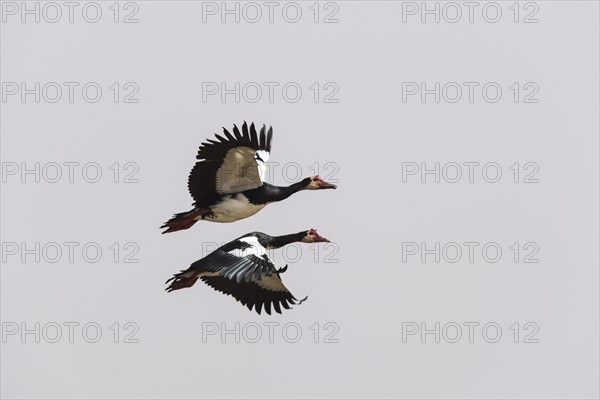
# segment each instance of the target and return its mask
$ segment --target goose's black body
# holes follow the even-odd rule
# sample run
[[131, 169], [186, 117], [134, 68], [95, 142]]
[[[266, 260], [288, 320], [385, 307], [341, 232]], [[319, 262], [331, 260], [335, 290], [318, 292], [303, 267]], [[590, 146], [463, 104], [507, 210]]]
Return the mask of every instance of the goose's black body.
[[189, 268], [180, 272], [166, 282], [171, 284], [165, 289], [169, 292], [191, 286], [199, 279], [220, 292], [231, 296], [251, 310], [254, 308], [260, 315], [262, 308], [270, 315], [272, 306], [276, 312], [281, 313], [281, 308], [289, 309], [290, 305], [299, 304], [306, 299], [298, 301], [289, 291], [282, 281], [280, 276], [288, 267], [277, 269], [267, 255], [267, 250], [276, 249], [294, 242], [316, 243], [329, 241], [321, 236], [313, 229], [311, 230], [282, 236], [272, 236], [259, 232], [252, 232], [238, 238], [222, 246], [205, 257], [191, 264]]
[[224, 136], [216, 135], [217, 140], [209, 139], [200, 146], [197, 156], [198, 161], [191, 171], [188, 180], [188, 189], [194, 200], [193, 209], [187, 212], [175, 214], [173, 218], [163, 224], [160, 228], [168, 228], [162, 233], [166, 233], [190, 228], [198, 220], [217, 222], [233, 222], [253, 215], [270, 203], [282, 201], [298, 191], [334, 188], [337, 187], [324, 181], [318, 176], [304, 179], [287, 187], [276, 186], [264, 182], [267, 161], [270, 155], [273, 132], [272, 127], [267, 131], [265, 125], [258, 134], [253, 123], [249, 128], [244, 121], [241, 132], [234, 124], [233, 135], [223, 127]]

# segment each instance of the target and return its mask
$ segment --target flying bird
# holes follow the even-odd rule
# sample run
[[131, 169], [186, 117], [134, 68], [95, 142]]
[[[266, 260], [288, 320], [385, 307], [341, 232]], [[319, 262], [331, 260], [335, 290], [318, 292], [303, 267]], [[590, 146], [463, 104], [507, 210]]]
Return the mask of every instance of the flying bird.
[[160, 227], [167, 228], [162, 234], [187, 229], [200, 220], [225, 223], [237, 221], [252, 216], [271, 203], [281, 201], [295, 193], [304, 190], [335, 189], [336, 185], [326, 182], [318, 176], [309, 177], [286, 187], [276, 186], [265, 182], [266, 163], [269, 158], [273, 133], [272, 127], [267, 131], [264, 125], [258, 134], [253, 123], [248, 127], [245, 121], [241, 131], [234, 125], [232, 134], [223, 127], [223, 136], [215, 135], [217, 140], [209, 139], [201, 144], [196, 157], [198, 160], [188, 176], [188, 189], [194, 201], [192, 210], [176, 214]]
[[167, 292], [193, 286], [199, 278], [216, 290], [232, 296], [250, 310], [254, 309], [259, 315], [263, 307], [267, 314], [271, 315], [271, 306], [277, 313], [281, 313], [281, 308], [290, 309], [290, 305], [301, 304], [306, 298], [298, 301], [290, 292], [281, 279], [281, 274], [287, 270], [287, 266], [277, 269], [267, 255], [268, 250], [277, 249], [294, 242], [313, 243], [330, 241], [320, 236], [314, 228], [309, 230], [282, 236], [272, 236], [259, 232], [248, 233], [222, 246], [205, 257], [191, 264], [189, 268], [176, 274], [166, 282], [171, 284], [166, 288]]

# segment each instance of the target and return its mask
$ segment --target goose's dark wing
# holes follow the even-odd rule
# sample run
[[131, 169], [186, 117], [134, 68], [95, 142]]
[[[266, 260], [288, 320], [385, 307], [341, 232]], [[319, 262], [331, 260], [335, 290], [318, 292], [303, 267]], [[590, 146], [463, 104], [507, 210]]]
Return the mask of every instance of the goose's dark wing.
[[263, 276], [258, 280], [253, 279], [248, 282], [243, 280], [239, 282], [220, 276], [206, 276], [201, 278], [205, 283], [216, 290], [233, 297], [242, 304], [247, 306], [249, 310], [255, 309], [260, 315], [262, 307], [270, 316], [272, 307], [277, 313], [281, 313], [281, 308], [290, 309], [290, 305], [297, 304], [297, 300], [289, 291], [282, 282], [278, 273], [274, 273], [271, 275]]
[[257, 188], [262, 186], [266, 169], [266, 163], [269, 157], [273, 132], [271, 127], [267, 132], [264, 125], [258, 134], [253, 123], [248, 127], [244, 121], [241, 132], [234, 124], [233, 135], [223, 127], [224, 136], [216, 135], [217, 140], [209, 139], [200, 146], [197, 156], [198, 161], [191, 171], [188, 180], [188, 189], [194, 200], [194, 207], [205, 207], [221, 195], [236, 193]]
[[268, 257], [264, 248], [255, 236], [247, 236], [235, 240], [225, 245], [202, 259], [197, 261], [187, 270], [175, 275], [172, 279], [171, 287], [175, 287], [190, 276], [190, 271], [194, 271], [205, 283], [216, 290], [233, 297], [251, 310], [254, 309], [260, 314], [263, 308], [270, 316], [272, 309], [281, 314], [281, 307], [288, 309], [298, 301], [291, 293], [281, 280], [280, 273], [286, 269], [278, 270]]

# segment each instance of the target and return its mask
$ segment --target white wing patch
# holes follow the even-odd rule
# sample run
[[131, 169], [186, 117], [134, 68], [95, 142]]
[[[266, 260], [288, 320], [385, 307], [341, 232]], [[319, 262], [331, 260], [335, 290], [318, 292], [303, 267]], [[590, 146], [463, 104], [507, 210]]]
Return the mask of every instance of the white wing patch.
[[216, 189], [219, 194], [230, 194], [252, 189], [262, 186], [264, 173], [259, 166], [260, 161], [255, 158], [256, 151], [250, 147], [241, 146], [229, 150], [223, 160], [221, 167], [217, 170], [216, 181]]
[[229, 254], [242, 258], [250, 255], [254, 255], [259, 258], [261, 258], [266, 254], [266, 250], [259, 242], [257, 238], [253, 236], [248, 236], [250, 237], [245, 237], [238, 240], [246, 243], [250, 245], [250, 247], [243, 249], [236, 249], [229, 251]]
[[266, 164], [268, 160], [270, 155], [267, 151], [263, 150], [260, 150], [256, 151], [256, 160], [258, 167], [259, 176], [262, 182], [264, 182], [266, 178], [265, 177], [266, 172], [267, 168]]
[[[250, 245], [250, 247], [243, 249], [236, 249], [229, 251], [229, 254], [239, 257], [245, 257], [251, 254], [257, 257], [261, 258], [268, 252], [260, 243], [256, 237], [252, 236], [248, 236], [240, 239], [239, 240]], [[252, 278], [252, 282], [263, 289], [273, 292], [290, 292], [283, 283], [277, 273], [275, 273], [270, 276], [264, 275], [258, 280]]]

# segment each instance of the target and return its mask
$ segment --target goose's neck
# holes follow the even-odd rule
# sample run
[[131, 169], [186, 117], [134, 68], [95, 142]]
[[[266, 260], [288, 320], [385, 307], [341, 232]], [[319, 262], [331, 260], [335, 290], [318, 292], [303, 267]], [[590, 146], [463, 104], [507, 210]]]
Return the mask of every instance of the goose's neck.
[[298, 233], [272, 237], [271, 243], [268, 245], [272, 248], [280, 248], [289, 244], [302, 241], [307, 232], [300, 232]]
[[289, 186], [271, 186], [272, 196], [272, 201], [276, 202], [277, 201], [281, 201], [300, 191], [304, 190], [310, 182], [310, 177], [300, 181]]

